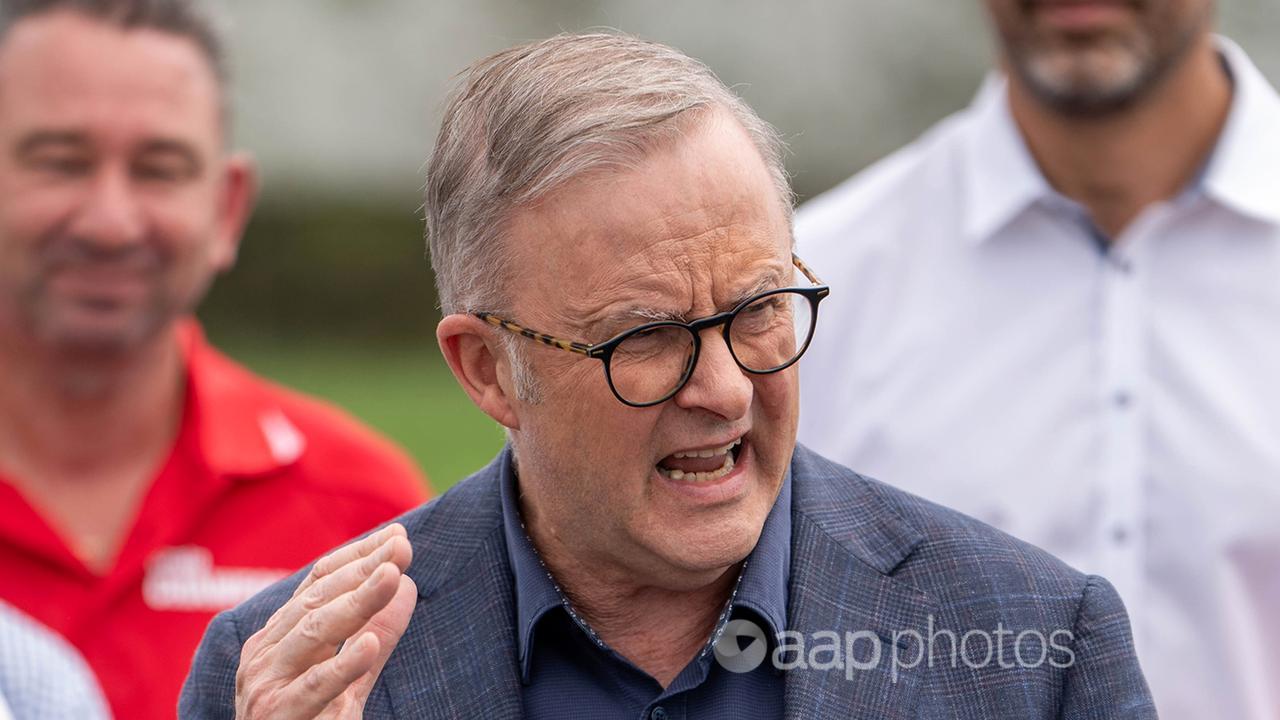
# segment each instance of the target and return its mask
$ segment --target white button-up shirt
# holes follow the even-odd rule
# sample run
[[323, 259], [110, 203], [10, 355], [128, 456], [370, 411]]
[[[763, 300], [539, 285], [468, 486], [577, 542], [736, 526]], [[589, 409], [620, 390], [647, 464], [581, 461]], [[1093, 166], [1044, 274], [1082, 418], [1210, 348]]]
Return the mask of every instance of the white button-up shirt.
[[1280, 718], [1280, 98], [1238, 47], [1223, 39], [1219, 47], [1235, 83], [1229, 119], [1213, 155], [1193, 187], [1174, 200], [1149, 207], [1108, 248], [1081, 207], [1055, 192], [1040, 173], [1010, 115], [1004, 81], [992, 78], [971, 107], [943, 122], [915, 143], [802, 208], [797, 221], [798, 252], [831, 287], [811, 348], [803, 360], [800, 441], [847, 465], [991, 523], [1115, 584], [1131, 613], [1140, 658], [1164, 720], [1219, 718]]
[[[111, 717], [106, 701], [91, 670], [78, 651], [59, 635], [10, 605], [0, 600], [0, 720], [106, 720]], [[139, 638], [139, 642], [146, 642], [147, 638]]]

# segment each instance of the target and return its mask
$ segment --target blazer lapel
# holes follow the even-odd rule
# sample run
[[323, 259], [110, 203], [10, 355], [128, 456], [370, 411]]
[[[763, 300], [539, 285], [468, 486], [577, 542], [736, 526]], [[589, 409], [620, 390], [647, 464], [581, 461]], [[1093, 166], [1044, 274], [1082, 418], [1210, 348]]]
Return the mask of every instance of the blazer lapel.
[[[905, 669], [895, 666], [894, 642], [901, 631], [925, 632], [931, 614], [937, 614], [932, 601], [914, 586], [893, 577], [893, 571], [924, 538], [869, 490], [868, 482], [821, 459], [798, 447], [793, 470], [792, 572], [789, 587], [788, 622], [796, 640], [804, 645], [805, 663], [798, 664], [799, 654], [783, 655], [783, 661], [797, 661], [786, 673], [784, 704], [786, 718], [838, 717], [883, 720], [914, 718], [926, 668]], [[909, 664], [919, 650], [911, 639], [902, 639], [897, 657]], [[816, 647], [825, 645], [833, 650], [813, 652]]]
[[504, 542], [500, 529], [460, 574], [460, 582], [419, 600], [408, 631], [398, 646], [383, 674], [394, 717], [407, 719], [484, 718], [515, 720], [522, 717], [522, 692], [515, 651], [514, 604]]
[[502, 524], [500, 483], [511, 461], [510, 448], [505, 448], [492, 463], [431, 504], [413, 527], [406, 527], [414, 547], [414, 559], [407, 573], [418, 586], [419, 598], [407, 630], [390, 659], [366, 708], [366, 717], [382, 716], [408, 719], [483, 718], [514, 720], [522, 717], [522, 691], [516, 657], [514, 592]]

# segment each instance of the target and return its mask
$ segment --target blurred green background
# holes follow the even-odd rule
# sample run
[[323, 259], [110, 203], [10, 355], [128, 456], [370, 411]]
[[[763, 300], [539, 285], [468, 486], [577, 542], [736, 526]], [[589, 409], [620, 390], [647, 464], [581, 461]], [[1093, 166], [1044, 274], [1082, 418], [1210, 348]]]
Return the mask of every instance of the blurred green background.
[[[499, 429], [470, 405], [445, 368], [434, 343], [435, 297], [422, 237], [420, 188], [444, 97], [455, 74], [475, 59], [518, 42], [566, 31], [614, 28], [673, 45], [704, 61], [782, 133], [791, 147], [788, 166], [801, 199], [818, 193], [917, 136], [944, 116], [967, 105], [990, 66], [992, 42], [981, 0], [948, 3], [937, 0], [703, 0], [699, 2], [607, 0], [215, 0], [228, 11], [236, 142], [256, 155], [265, 181], [261, 202], [248, 230], [236, 269], [217, 283], [200, 313], [214, 342], [257, 372], [340, 404], [399, 442], [421, 463], [438, 493], [486, 462], [504, 440]], [[1218, 5], [1222, 31], [1240, 42], [1273, 82], [1280, 81], [1279, 4], [1274, 0], [1223, 0]]]
[[261, 375], [336, 403], [401, 444], [418, 461], [438, 494], [487, 462], [505, 441], [500, 427], [477, 410], [455, 382], [435, 347], [434, 328], [438, 316], [429, 265], [424, 257], [421, 224], [411, 208], [352, 200], [302, 201], [295, 197], [291, 201], [267, 200], [260, 205], [247, 230], [235, 271], [219, 279], [199, 312], [209, 337], [217, 346]]
[[433, 346], [393, 345], [373, 346], [322, 339], [311, 339], [287, 345], [241, 335], [225, 340], [215, 335], [214, 342], [258, 373], [338, 404], [395, 440], [419, 462], [437, 494], [488, 462], [505, 441], [499, 426], [476, 409], [455, 382]]

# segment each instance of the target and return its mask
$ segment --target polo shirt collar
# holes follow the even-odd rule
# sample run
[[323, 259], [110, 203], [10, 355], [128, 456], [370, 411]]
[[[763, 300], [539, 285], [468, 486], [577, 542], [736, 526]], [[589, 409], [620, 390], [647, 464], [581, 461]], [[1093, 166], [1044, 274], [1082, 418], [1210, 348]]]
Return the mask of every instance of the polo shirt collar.
[[[530, 678], [535, 630], [540, 620], [551, 612], [564, 607], [565, 601], [559, 586], [542, 561], [525, 531], [519, 510], [518, 485], [513, 468], [511, 447], [506, 446], [500, 459], [500, 484], [505, 538], [514, 582], [517, 623], [517, 647], [523, 682], [528, 683]], [[752, 610], [771, 627], [765, 627], [766, 637], [775, 637], [786, 628], [787, 588], [789, 583], [791, 552], [791, 472], [788, 468], [779, 496], [766, 519], [758, 542], [748, 559], [736, 591], [734, 606]]]
[[195, 424], [202, 463], [216, 476], [241, 479], [266, 476], [296, 463], [306, 450], [306, 439], [273, 397], [268, 385], [209, 346], [198, 323], [189, 318], [178, 323], [177, 335], [187, 372], [188, 392], [184, 420]]
[[1225, 37], [1217, 37], [1217, 46], [1234, 80], [1233, 97], [1228, 118], [1204, 177], [1204, 191], [1210, 198], [1241, 214], [1269, 224], [1280, 225], [1280, 203], [1275, 192], [1280, 185], [1280, 96], [1239, 46]]

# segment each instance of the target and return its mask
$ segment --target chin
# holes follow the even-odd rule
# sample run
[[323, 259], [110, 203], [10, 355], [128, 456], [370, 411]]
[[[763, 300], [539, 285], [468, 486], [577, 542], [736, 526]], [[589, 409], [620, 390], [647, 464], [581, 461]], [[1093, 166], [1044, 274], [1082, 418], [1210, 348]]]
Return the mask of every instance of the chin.
[[47, 345], [67, 352], [93, 354], [114, 354], [126, 352], [144, 343], [155, 335], [160, 328], [152, 323], [142, 322], [133, 319], [121, 322], [103, 321], [91, 321], [84, 319], [66, 319], [62, 321], [37, 324], [37, 334]]
[[682, 535], [677, 545], [665, 548], [661, 553], [666, 559], [668, 564], [694, 576], [704, 576], [709, 573], [718, 573], [745, 560], [754, 549], [763, 526], [764, 516], [757, 523], [745, 520], [712, 532], [701, 532], [694, 535]]
[[1128, 58], [1106, 57], [1072, 58], [1047, 57], [1032, 61], [1026, 70], [1025, 79], [1031, 90], [1042, 102], [1068, 115], [1101, 115], [1128, 107], [1144, 90], [1143, 68]]
[[1068, 47], [1058, 46], [1032, 51], [1021, 63], [1020, 74], [1035, 94], [1052, 106], [1084, 112], [1095, 109], [1101, 111], [1125, 105], [1142, 92], [1149, 83], [1152, 74], [1149, 54], [1138, 48], [1119, 42], [1108, 42], [1086, 47]]

